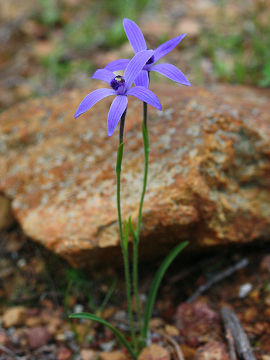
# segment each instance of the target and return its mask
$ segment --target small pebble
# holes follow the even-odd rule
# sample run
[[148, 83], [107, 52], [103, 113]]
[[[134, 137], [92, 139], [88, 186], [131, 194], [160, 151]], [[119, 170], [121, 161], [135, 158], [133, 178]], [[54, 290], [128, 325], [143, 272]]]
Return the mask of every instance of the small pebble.
[[252, 284], [248, 283], [244, 284], [239, 288], [238, 297], [241, 298], [245, 298], [249, 293], [252, 289]]
[[74, 314], [75, 313], [79, 313], [84, 311], [84, 306], [81, 304], [76, 304], [73, 309]]
[[112, 351], [112, 350], [115, 345], [115, 340], [113, 340], [111, 341], [102, 343], [100, 346], [102, 350], [108, 352]]
[[26, 264], [26, 260], [23, 258], [22, 258], [17, 261], [17, 265], [19, 268], [23, 268]]

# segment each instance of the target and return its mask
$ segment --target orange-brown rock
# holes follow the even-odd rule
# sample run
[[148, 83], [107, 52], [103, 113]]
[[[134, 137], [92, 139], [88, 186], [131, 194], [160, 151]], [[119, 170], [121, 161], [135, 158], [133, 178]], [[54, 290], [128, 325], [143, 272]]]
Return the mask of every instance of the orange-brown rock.
[[110, 351], [108, 352], [101, 352], [99, 355], [100, 360], [128, 360], [127, 356], [125, 356], [122, 352], [116, 351]]
[[138, 358], [138, 360], [170, 360], [170, 355], [166, 348], [164, 348], [157, 344], [151, 344], [151, 345], [143, 349], [140, 354]]
[[[188, 88], [158, 84], [152, 87], [163, 103], [164, 111], [150, 110], [149, 131], [151, 149], [149, 179], [143, 214], [141, 255], [148, 259], [165, 253], [181, 240], [188, 239], [193, 247], [249, 242], [258, 239], [268, 239], [270, 234], [270, 118], [269, 92], [240, 87], [223, 86], [209, 91], [194, 87]], [[115, 165], [118, 136], [117, 131], [111, 139], [107, 137], [106, 126], [107, 112], [111, 99], [104, 100], [75, 121], [73, 115], [79, 103], [89, 90], [80, 90], [53, 97], [34, 100], [21, 104], [0, 115], [0, 191], [12, 201], [12, 209], [19, 223], [27, 235], [68, 260], [71, 264], [82, 266], [120, 259], [118, 227], [117, 223]], [[141, 103], [131, 99], [127, 117], [122, 179], [122, 202], [124, 218], [131, 215], [135, 225], [142, 182], [143, 152], [141, 132]]]
[[184, 340], [185, 344], [190, 345], [188, 346], [196, 347], [203, 343], [207, 341], [215, 340], [219, 340], [221, 336], [221, 329], [219, 316], [217, 312], [212, 309], [205, 303], [201, 301], [197, 301], [193, 303], [181, 303], [178, 307], [176, 315], [176, 325], [180, 332], [180, 333]]
[[228, 360], [230, 359], [225, 346], [223, 343], [219, 342], [212, 341], [202, 346], [198, 349], [196, 354], [194, 360]]
[[22, 306], [13, 306], [15, 307], [11, 307], [5, 311], [2, 317], [2, 320], [4, 327], [8, 328], [14, 326], [18, 326], [22, 324], [24, 320], [26, 313], [26, 308]]

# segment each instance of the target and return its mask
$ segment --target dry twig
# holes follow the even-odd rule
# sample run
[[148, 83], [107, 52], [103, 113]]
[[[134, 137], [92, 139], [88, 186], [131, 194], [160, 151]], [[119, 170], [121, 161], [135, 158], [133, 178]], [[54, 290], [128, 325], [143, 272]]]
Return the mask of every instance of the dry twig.
[[3, 345], [0, 345], [0, 350], [4, 352], [6, 354], [10, 356], [14, 359], [16, 358], [16, 356], [14, 352], [13, 352], [9, 349]]
[[162, 336], [175, 347], [175, 350], [179, 360], [185, 360], [182, 352], [180, 347], [176, 341], [170, 336], [166, 334], [163, 332], [159, 332], [155, 330], [155, 332]]
[[228, 328], [226, 328], [225, 331], [225, 333], [229, 350], [229, 352], [230, 360], [237, 360], [237, 357], [235, 347], [234, 340], [230, 329]]
[[[224, 326], [227, 334], [231, 335], [232, 338], [228, 344], [229, 348], [233, 345], [239, 357], [244, 360], [256, 360], [256, 359], [253, 353], [247, 337], [241, 325], [239, 320], [234, 312], [230, 309], [224, 306], [221, 310], [221, 315], [224, 322]], [[235, 357], [231, 357], [231, 359], [231, 360], [235, 359]], [[234, 348], [233, 350], [232, 354], [234, 352]], [[231, 355], [231, 350], [230, 352], [230, 357]]]
[[245, 258], [243, 259], [232, 266], [224, 270], [216, 275], [211, 279], [207, 282], [199, 287], [194, 293], [194, 294], [187, 299], [187, 302], [190, 303], [194, 301], [203, 293], [210, 288], [215, 284], [223, 280], [231, 275], [235, 272], [247, 266], [249, 262], [248, 259]]

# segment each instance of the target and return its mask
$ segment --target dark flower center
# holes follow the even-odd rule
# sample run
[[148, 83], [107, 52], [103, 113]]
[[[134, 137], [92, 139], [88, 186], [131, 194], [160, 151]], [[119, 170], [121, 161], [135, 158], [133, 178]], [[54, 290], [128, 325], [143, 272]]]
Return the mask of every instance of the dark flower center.
[[119, 75], [118, 75], [111, 81], [111, 85], [110, 83], [111, 87], [115, 90], [118, 90], [119, 87], [124, 85], [125, 83], [124, 77]]
[[152, 55], [148, 61], [145, 63], [148, 65], [150, 65], [154, 63], [154, 55]]

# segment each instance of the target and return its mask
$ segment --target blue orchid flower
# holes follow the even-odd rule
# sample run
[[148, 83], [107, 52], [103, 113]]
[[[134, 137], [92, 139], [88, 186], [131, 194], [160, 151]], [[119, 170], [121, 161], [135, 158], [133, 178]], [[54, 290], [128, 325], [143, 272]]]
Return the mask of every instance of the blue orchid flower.
[[[159, 73], [176, 82], [188, 86], [192, 85], [185, 76], [178, 68], [171, 64], [166, 63], [158, 64], [155, 63], [171, 51], [182, 41], [186, 34], [182, 34], [164, 43], [158, 47], [153, 51], [153, 54], [146, 63], [138, 75], [134, 80], [135, 86], [143, 86], [148, 88], [149, 84], [149, 79], [148, 72], [153, 71]], [[124, 29], [128, 39], [135, 53], [135, 54], [139, 52], [147, 49], [145, 39], [140, 29], [137, 24], [129, 19], [125, 18], [123, 22]], [[120, 59], [111, 62], [104, 68], [108, 70], [113, 71], [125, 70], [129, 62], [129, 59]]]
[[132, 84], [145, 65], [154, 54], [154, 51], [150, 50], [145, 50], [136, 53], [134, 57], [126, 63], [124, 76], [116, 75], [109, 69], [100, 69], [96, 71], [92, 77], [94, 79], [102, 80], [111, 86], [111, 89], [107, 88], [103, 88], [95, 90], [86, 96], [82, 101], [75, 114], [75, 118], [77, 118], [82, 114], [88, 110], [99, 101], [106, 97], [113, 95], [116, 96], [111, 105], [108, 113], [107, 124], [108, 136], [112, 135], [120, 119], [127, 107], [129, 95], [136, 97], [140, 100], [147, 103], [161, 111], [162, 107], [159, 100], [155, 94], [147, 88], [140, 85], [131, 88]]

